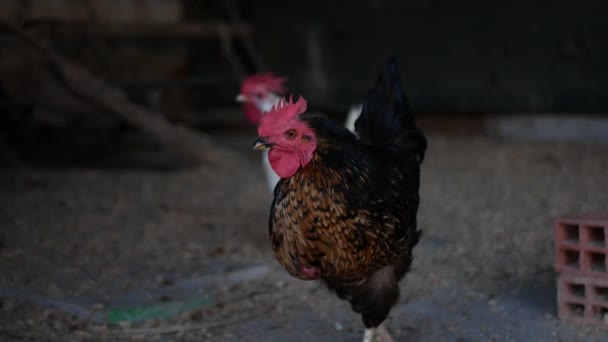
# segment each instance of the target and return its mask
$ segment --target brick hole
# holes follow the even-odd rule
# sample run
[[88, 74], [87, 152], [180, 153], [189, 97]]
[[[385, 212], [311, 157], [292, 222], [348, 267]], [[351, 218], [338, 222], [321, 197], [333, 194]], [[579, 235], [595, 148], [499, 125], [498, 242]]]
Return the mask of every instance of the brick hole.
[[598, 286], [593, 288], [596, 296], [601, 300], [606, 301], [608, 301], [608, 287], [602, 287]]
[[579, 251], [571, 250], [563, 250], [562, 253], [563, 253], [563, 257], [564, 263], [565, 265], [573, 268], [578, 269], [580, 268], [580, 253]]
[[562, 228], [564, 233], [565, 240], [569, 241], [570, 242], [575, 242], [575, 243], [579, 241], [579, 227], [578, 225], [568, 224], [562, 224]]
[[569, 312], [569, 313], [571, 316], [582, 317], [584, 316], [584, 306], [583, 304], [569, 303], [567, 305], [567, 309]]
[[603, 227], [593, 226], [587, 226], [590, 242], [593, 244], [604, 246], [605, 244], [605, 232]]
[[605, 254], [601, 253], [589, 253], [590, 261], [590, 265], [592, 270], [598, 272], [604, 272], [606, 271], [605, 258], [606, 260]]
[[571, 295], [575, 297], [584, 298], [585, 298], [585, 286], [580, 284], [568, 284], [568, 290]]
[[593, 308], [594, 316], [597, 318], [601, 320], [606, 324], [608, 324], [608, 307], [595, 307]]

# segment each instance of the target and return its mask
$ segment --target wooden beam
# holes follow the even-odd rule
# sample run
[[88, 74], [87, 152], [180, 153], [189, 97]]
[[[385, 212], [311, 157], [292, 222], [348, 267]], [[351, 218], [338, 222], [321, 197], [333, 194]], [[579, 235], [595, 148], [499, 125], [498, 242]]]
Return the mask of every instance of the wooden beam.
[[45, 28], [53, 31], [54, 34], [70, 36], [81, 35], [93, 29], [101, 35], [108, 38], [126, 38], [130, 39], [143, 38], [186, 38], [195, 39], [202, 38], [217, 37], [221, 34], [230, 36], [245, 37], [252, 35], [252, 29], [249, 24], [240, 22], [231, 24], [222, 22], [212, 23], [193, 23], [189, 22], [179, 23], [103, 23], [95, 24], [88, 22], [65, 21], [54, 19], [38, 19], [28, 21], [24, 23], [24, 28]]

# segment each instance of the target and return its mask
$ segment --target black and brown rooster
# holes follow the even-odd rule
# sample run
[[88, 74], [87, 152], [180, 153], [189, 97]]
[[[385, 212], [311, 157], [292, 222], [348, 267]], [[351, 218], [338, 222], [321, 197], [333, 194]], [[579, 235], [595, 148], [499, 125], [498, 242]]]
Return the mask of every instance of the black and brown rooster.
[[306, 280], [321, 280], [342, 299], [349, 301], [354, 311], [361, 314], [365, 328], [364, 341], [371, 341], [375, 331], [386, 318], [399, 296], [398, 282], [407, 272], [412, 262], [412, 251], [420, 236], [416, 218], [419, 202], [420, 165], [423, 161], [427, 143], [423, 133], [417, 128], [401, 86], [395, 58], [389, 58], [375, 85], [363, 99], [363, 111], [355, 126], [358, 137], [342, 126], [334, 123], [323, 117], [305, 114], [307, 102], [301, 97], [294, 103], [292, 99], [280, 101], [260, 122], [255, 149], [269, 148], [269, 162], [281, 179], [276, 188], [270, 214], [269, 231], [273, 250], [278, 260], [293, 277]]

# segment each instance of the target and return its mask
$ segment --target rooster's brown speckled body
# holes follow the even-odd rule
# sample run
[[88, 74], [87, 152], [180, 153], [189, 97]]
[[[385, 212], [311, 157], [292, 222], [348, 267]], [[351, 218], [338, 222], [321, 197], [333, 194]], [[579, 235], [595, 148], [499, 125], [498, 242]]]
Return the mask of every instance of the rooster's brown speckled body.
[[359, 138], [344, 128], [318, 116], [302, 115], [298, 118], [315, 132], [317, 147], [312, 161], [290, 177], [281, 179], [275, 190], [270, 216], [269, 230], [273, 250], [278, 260], [292, 276], [302, 279], [321, 279], [342, 298], [349, 301], [355, 311], [360, 313], [367, 328], [377, 327], [385, 319], [398, 297], [398, 282], [408, 270], [412, 261], [412, 250], [418, 241], [421, 232], [417, 229], [416, 216], [419, 203], [419, 173], [427, 141], [415, 125], [399, 83], [395, 62], [391, 59], [374, 87], [363, 100], [363, 111], [356, 125]]
[[[348, 136], [348, 132], [340, 132], [344, 140], [319, 139], [317, 152], [311, 163], [291, 177], [281, 181], [275, 191], [275, 199], [271, 214], [270, 234], [273, 248], [278, 260], [292, 276], [302, 279], [310, 278], [301, 272], [302, 267], [314, 267], [320, 270], [319, 278], [336, 282], [355, 283], [365, 279], [373, 272], [387, 265], [397, 265], [399, 276], [403, 275], [411, 262], [411, 249], [418, 239], [416, 227], [416, 216], [419, 200], [416, 177], [408, 176], [401, 164], [406, 163], [398, 154], [374, 153], [373, 148], [358, 143], [354, 136]], [[411, 160], [411, 175], [416, 173], [418, 162], [415, 158]], [[316, 127], [317, 136], [322, 136], [322, 127]]]

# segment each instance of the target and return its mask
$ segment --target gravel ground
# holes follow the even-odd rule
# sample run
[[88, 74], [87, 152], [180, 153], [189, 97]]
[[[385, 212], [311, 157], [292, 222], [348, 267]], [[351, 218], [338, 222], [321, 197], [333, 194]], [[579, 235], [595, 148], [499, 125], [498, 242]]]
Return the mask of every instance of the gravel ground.
[[[0, 335], [9, 340], [181, 340], [358, 341], [363, 327], [347, 304], [337, 299], [318, 284], [291, 279], [276, 265], [267, 240], [267, 216], [271, 198], [264, 184], [258, 155], [248, 150], [253, 137], [243, 135], [222, 138], [242, 153], [242, 169], [230, 175], [205, 168], [167, 172], [138, 170], [42, 169], [0, 170]], [[608, 208], [608, 152], [606, 146], [571, 144], [517, 144], [481, 137], [432, 135], [423, 170], [419, 224], [425, 233], [415, 252], [413, 270], [402, 283], [402, 298], [389, 319], [389, 329], [397, 341], [485, 341], [608, 340], [607, 332], [561, 323], [555, 318], [555, 274], [552, 268], [552, 220], [556, 216]], [[128, 318], [117, 324], [107, 324], [111, 312], [131, 307], [148, 308], [162, 304], [162, 314], [140, 323]]]

